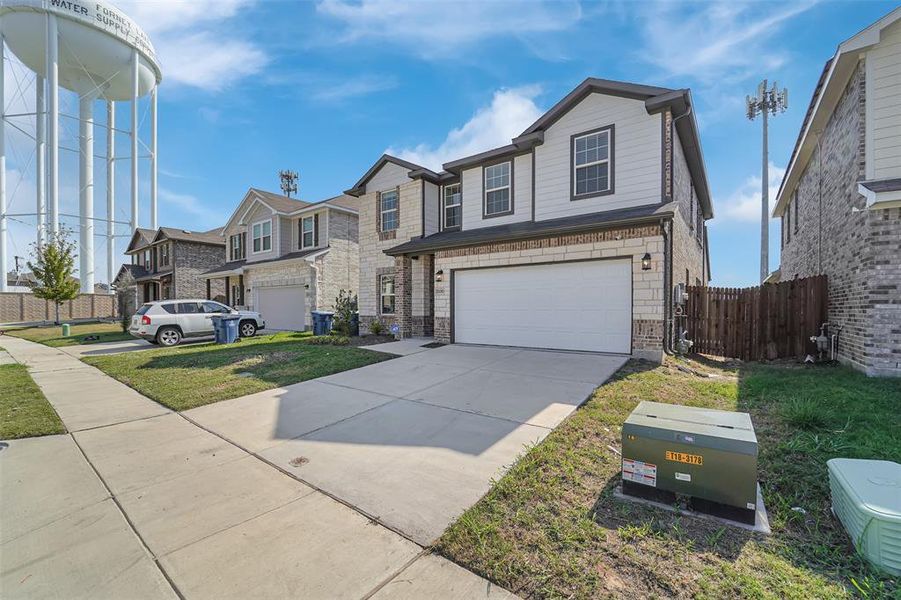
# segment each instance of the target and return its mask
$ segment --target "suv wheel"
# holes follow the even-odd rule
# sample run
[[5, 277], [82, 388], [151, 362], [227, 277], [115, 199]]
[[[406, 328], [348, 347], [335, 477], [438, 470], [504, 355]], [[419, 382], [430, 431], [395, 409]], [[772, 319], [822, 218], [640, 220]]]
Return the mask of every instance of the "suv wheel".
[[160, 345], [168, 347], [175, 346], [181, 341], [182, 336], [180, 331], [174, 327], [162, 327], [157, 334], [157, 341]]
[[256, 324], [252, 321], [242, 321], [239, 326], [240, 337], [252, 337], [256, 334], [257, 328]]

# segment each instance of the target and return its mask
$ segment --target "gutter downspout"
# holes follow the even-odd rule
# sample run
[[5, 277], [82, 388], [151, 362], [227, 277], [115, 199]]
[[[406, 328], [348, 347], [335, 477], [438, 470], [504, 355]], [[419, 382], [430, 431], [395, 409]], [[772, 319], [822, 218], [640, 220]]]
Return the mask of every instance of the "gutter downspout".
[[672, 233], [672, 221], [667, 219], [661, 219], [661, 227], [663, 235], [664, 251], [664, 295], [663, 293], [664, 327], [663, 350], [666, 355], [673, 355], [672, 344], [672, 329], [673, 325], [672, 308], [672, 250], [673, 246]]

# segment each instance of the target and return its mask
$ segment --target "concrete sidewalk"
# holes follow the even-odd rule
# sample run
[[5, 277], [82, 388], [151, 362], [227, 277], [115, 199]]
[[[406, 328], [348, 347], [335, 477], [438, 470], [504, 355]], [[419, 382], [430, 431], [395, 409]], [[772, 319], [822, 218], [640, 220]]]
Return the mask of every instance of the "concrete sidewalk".
[[510, 594], [444, 559], [428, 554], [423, 547], [378, 523], [359, 510], [309, 486], [287, 472], [152, 401], [62, 351], [15, 338], [2, 337], [0, 345], [28, 369], [69, 430], [69, 435], [13, 440], [0, 453], [0, 598], [292, 598], [512, 598]]

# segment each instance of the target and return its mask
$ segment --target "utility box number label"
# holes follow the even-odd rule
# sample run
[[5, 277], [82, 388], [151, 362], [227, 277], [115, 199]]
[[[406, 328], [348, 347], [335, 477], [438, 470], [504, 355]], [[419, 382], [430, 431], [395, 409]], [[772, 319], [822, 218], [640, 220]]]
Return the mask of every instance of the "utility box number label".
[[699, 455], [695, 455], [681, 452], [665, 451], [665, 457], [667, 461], [679, 462], [687, 464], [702, 466], [703, 464], [703, 457]]
[[631, 459], [623, 458], [622, 465], [622, 480], [650, 486], [656, 487], [657, 475], [657, 466], [653, 464]]

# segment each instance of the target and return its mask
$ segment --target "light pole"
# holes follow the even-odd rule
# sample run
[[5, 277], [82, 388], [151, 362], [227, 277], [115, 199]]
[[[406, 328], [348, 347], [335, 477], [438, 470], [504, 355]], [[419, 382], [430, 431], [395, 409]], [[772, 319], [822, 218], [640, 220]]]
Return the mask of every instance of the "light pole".
[[761, 244], [760, 267], [760, 284], [769, 276], [768, 240], [768, 225], [769, 221], [768, 194], [768, 117], [769, 113], [775, 115], [786, 110], [788, 106], [787, 89], [778, 90], [778, 83], [774, 82], [771, 88], [767, 89], [768, 82], [765, 78], [759, 85], [756, 97], [746, 96], [747, 118], [753, 121], [758, 115], [762, 116], [762, 187], [761, 210]]

